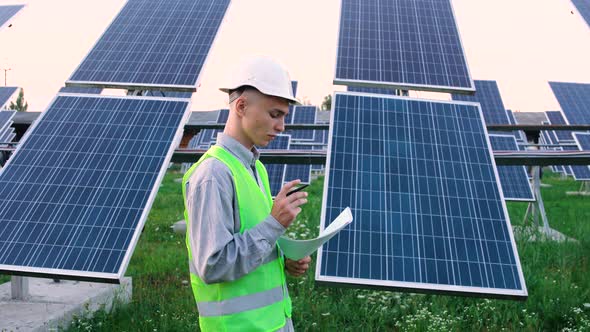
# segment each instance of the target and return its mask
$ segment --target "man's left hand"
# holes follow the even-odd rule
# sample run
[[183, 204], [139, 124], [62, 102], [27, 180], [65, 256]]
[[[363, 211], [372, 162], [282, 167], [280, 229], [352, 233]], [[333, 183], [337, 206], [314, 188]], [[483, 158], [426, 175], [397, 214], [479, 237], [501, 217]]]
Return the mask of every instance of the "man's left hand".
[[292, 276], [297, 277], [299, 277], [304, 274], [309, 268], [309, 266], [311, 262], [311, 258], [312, 257], [308, 256], [296, 261], [286, 258], [285, 261], [286, 269], [288, 273]]

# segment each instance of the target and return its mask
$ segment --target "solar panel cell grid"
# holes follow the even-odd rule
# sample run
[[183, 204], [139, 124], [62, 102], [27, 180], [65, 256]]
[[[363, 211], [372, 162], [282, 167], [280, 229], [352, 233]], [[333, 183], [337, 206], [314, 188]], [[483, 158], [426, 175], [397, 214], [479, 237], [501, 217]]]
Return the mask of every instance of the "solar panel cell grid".
[[[503, 195], [506, 200], [522, 201], [534, 201], [534, 197], [525, 166], [498, 166], [497, 168], [503, 194]], [[489, 135], [491, 145], [494, 151], [519, 151], [514, 136], [506, 135]]]
[[[566, 125], [568, 124], [563, 114], [559, 111], [547, 111], [545, 113], [550, 123], [556, 125]], [[572, 142], [573, 140], [572, 132], [570, 131], [556, 130], [558, 131], [553, 131], [553, 135], [555, 135], [557, 139], [554, 144], [559, 144], [559, 142]]]
[[151, 0], [129, 0], [122, 10], [77, 69], [66, 84], [70, 85], [94, 83], [106, 86], [135, 87], [139, 86], [157, 90], [162, 87], [171, 87], [194, 91], [203, 65], [229, 4], [230, 0], [171, 0], [167, 1]]
[[590, 124], [590, 112], [588, 108], [590, 104], [590, 84], [586, 83], [575, 83], [553, 82], [549, 82], [552, 90], [560, 105], [567, 122], [572, 125], [577, 124], [577, 125]]
[[0, 271], [11, 273], [25, 271], [35, 275], [97, 280], [114, 282], [122, 277], [156, 192], [157, 186], [165, 172], [165, 162], [171, 157], [175, 144], [181, 137], [180, 124], [188, 118], [188, 102], [155, 99], [78, 96], [58, 96], [29, 132], [5, 167], [0, 172]]
[[14, 94], [18, 88], [16, 87], [0, 87], [0, 109], [1, 109], [7, 104], [10, 99]]
[[385, 287], [399, 289], [495, 296], [526, 297], [527, 293], [505, 205], [499, 188], [492, 155], [479, 109], [475, 104], [440, 102], [336, 92], [332, 116], [327, 171], [322, 208], [322, 229], [348, 205], [352, 210], [355, 221], [318, 251], [316, 280], [322, 283]]
[[450, 0], [417, 0], [390, 2], [378, 1], [343, 0], [341, 5], [335, 83], [350, 85], [361, 82], [391, 87], [449, 91], [473, 91], [473, 85], [469, 74]]

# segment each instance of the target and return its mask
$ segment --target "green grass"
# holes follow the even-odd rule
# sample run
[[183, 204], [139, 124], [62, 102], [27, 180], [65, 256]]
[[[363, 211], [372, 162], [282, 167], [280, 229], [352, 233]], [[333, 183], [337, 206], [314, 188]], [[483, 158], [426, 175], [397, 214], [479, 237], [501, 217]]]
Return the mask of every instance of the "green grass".
[[[535, 242], [517, 241], [518, 249], [529, 293], [528, 301], [520, 302], [435, 295], [421, 295], [393, 292], [316, 286], [313, 281], [314, 267], [302, 278], [288, 278], [294, 308], [293, 320], [297, 331], [381, 331], [385, 330], [406, 331], [467, 331], [523, 330], [527, 331], [590, 330], [590, 197], [566, 197], [564, 192], [578, 190], [579, 183], [547, 173], [543, 182], [553, 186], [542, 189], [547, 212], [551, 226], [570, 237], [577, 239], [578, 243]], [[119, 305], [110, 313], [100, 311], [91, 318], [76, 318], [68, 331], [194, 331], [198, 329], [198, 316], [188, 281], [189, 277], [184, 237], [173, 233], [169, 225], [182, 218], [182, 202], [180, 186], [175, 180], [183, 176], [173, 167], [166, 175], [126, 274], [133, 277], [133, 301], [127, 305]], [[300, 239], [317, 235], [320, 216], [323, 181], [321, 177], [308, 188], [309, 202], [288, 232]], [[513, 224], [521, 225], [527, 203], [508, 203], [508, 209]]]

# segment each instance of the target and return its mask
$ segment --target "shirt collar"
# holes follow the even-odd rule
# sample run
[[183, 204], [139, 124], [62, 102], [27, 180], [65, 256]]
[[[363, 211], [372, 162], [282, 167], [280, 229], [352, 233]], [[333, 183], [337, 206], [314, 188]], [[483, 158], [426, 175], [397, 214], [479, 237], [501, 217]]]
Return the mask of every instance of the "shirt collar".
[[241, 161], [244, 165], [252, 167], [255, 166], [256, 161], [259, 159], [260, 155], [259, 151], [257, 150], [255, 146], [250, 150], [249, 150], [234, 138], [226, 134], [222, 133], [218, 133], [216, 144], [220, 145], [231, 153]]

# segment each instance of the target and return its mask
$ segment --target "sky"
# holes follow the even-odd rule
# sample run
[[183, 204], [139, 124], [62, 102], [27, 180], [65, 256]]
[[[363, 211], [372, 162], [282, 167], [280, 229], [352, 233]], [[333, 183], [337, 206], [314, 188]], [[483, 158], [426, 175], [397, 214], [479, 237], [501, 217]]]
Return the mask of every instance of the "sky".
[[[458, 25], [471, 74], [474, 79], [497, 80], [506, 109], [525, 112], [536, 112], [560, 109], [550, 89], [547, 81], [590, 83], [590, 29], [569, 0], [452, 0]], [[287, 67], [293, 79], [299, 81], [297, 97], [319, 106], [325, 96], [345, 87], [332, 85], [335, 66], [340, 0], [233, 0], [200, 77], [200, 87], [193, 96], [192, 111], [208, 111], [227, 107], [227, 96], [218, 90], [236, 60], [245, 55], [260, 54], [272, 57]], [[14, 26], [0, 30], [0, 84], [4, 85], [4, 73], [7, 68], [7, 85], [23, 87], [30, 111], [43, 111], [89, 51], [124, 4], [125, 0], [0, 0], [0, 5], [23, 3], [27, 5], [11, 22]], [[410, 96], [432, 99], [450, 99], [448, 94], [416, 92]], [[104, 93], [117, 93], [110, 90]]]

